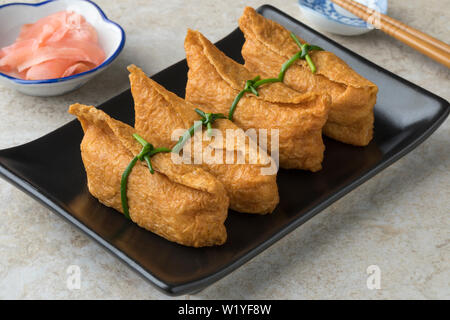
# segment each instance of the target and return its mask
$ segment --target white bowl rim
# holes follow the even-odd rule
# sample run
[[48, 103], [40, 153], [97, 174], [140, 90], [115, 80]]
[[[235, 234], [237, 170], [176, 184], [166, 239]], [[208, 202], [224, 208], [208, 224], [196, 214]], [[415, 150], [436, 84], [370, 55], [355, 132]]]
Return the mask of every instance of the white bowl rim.
[[[125, 33], [122, 27], [117, 23], [107, 18], [106, 14], [102, 10], [97, 4], [90, 0], [78, 0], [87, 2], [94, 6], [98, 11], [105, 22], [115, 25], [120, 30], [121, 34], [121, 38], [120, 43], [118, 47], [112, 55], [102, 63], [96, 67], [90, 70], [74, 75], [60, 78], [37, 80], [26, 80], [13, 77], [0, 72], [0, 76], [19, 84], [29, 85], [36, 84], [42, 84], [57, 83], [66, 81], [81, 77], [95, 72], [111, 64], [114, 59], [119, 55], [125, 45], [126, 37]], [[60, 1], [58, 0], [47, 0], [42, 2], [36, 3], [23, 3], [17, 2], [0, 5], [0, 10], [4, 8], [9, 6], [22, 5], [34, 7], [42, 6], [51, 2]]]
[[[310, 7], [306, 5], [304, 0], [298, 0], [298, 4], [303, 8], [314, 12], [318, 14], [324, 18], [333, 22], [336, 23], [349, 27], [357, 28], [362, 29], [368, 29], [367, 26], [368, 23], [363, 20], [359, 18], [347, 18], [354, 20], [354, 21], [359, 20], [366, 23], [366, 26], [356, 25], [351, 23], [347, 23], [342, 21], [337, 20], [330, 16], [317, 11]], [[388, 5], [388, 1], [386, 0], [380, 0], [383, 5], [380, 9], [382, 14], [386, 14], [387, 12]], [[322, 4], [323, 0], [320, 0], [322, 1], [318, 4]], [[333, 7], [336, 4], [332, 3]]]

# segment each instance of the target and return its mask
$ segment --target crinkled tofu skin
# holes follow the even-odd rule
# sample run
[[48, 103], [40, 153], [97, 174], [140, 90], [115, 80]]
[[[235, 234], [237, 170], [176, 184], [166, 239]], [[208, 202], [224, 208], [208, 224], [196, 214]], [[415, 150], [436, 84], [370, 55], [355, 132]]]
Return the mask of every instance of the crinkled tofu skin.
[[[276, 182], [276, 169], [270, 172], [262, 170], [271, 167], [271, 159], [264, 150], [257, 148], [256, 143], [250, 144], [250, 139], [237, 126], [227, 119], [218, 119], [213, 124], [213, 129], [219, 130], [223, 137], [223, 143], [218, 142], [213, 151], [218, 152], [221, 148], [223, 157], [215, 161], [205, 162], [204, 153], [215, 141], [207, 141], [204, 137], [201, 141], [202, 149], [200, 156], [201, 163], [191, 164], [200, 167], [215, 176], [224, 186], [230, 199], [230, 207], [234, 210], [240, 212], [261, 214], [272, 213], [279, 201], [278, 190]], [[178, 142], [172, 140], [172, 134], [177, 129], [186, 130], [201, 118], [194, 110], [196, 106], [177, 96], [146, 76], [144, 72], [134, 65], [128, 67], [130, 74], [131, 89], [135, 105], [135, 127], [139, 134], [149, 141], [154, 141], [157, 145], [171, 148]], [[245, 139], [245, 145], [238, 145], [229, 149], [225, 142], [227, 129], [234, 130], [240, 130]], [[199, 153], [193, 145], [194, 138], [186, 142], [191, 144], [192, 157]], [[234, 161], [227, 163], [226, 156], [229, 152], [235, 153]], [[250, 150], [257, 155], [256, 161], [250, 162], [249, 157]], [[245, 159], [244, 163], [237, 163], [238, 153]], [[205, 112], [212, 112], [212, 110], [202, 107], [198, 107]]]
[[[300, 92], [324, 92], [331, 96], [332, 101], [328, 120], [324, 128], [324, 132], [327, 136], [342, 142], [358, 146], [365, 146], [370, 142], [373, 136], [373, 126], [374, 118], [373, 111], [378, 90], [377, 86], [354, 71], [342, 60], [333, 53], [325, 51], [312, 51], [310, 55], [317, 68], [317, 72], [313, 74], [305, 60], [299, 60], [290, 67], [285, 75], [284, 83]], [[279, 24], [260, 15], [252, 7], [247, 7], [239, 20], [239, 26], [245, 36], [246, 41], [242, 49], [242, 54], [245, 60], [245, 66], [252, 71], [269, 76], [277, 76], [280, 71], [282, 64], [298, 52], [299, 48], [290, 36], [290, 32]], [[306, 42], [299, 38], [302, 43]]]
[[[328, 115], [330, 100], [329, 96], [313, 93], [302, 94], [281, 83], [264, 84], [258, 88], [259, 96], [247, 92], [240, 100], [234, 113], [233, 122], [244, 130], [253, 129], [268, 129], [268, 146], [267, 150], [271, 150], [270, 144], [272, 129], [279, 129], [279, 159], [281, 168], [291, 168], [309, 170], [314, 172], [321, 169], [325, 149], [322, 138], [322, 130]], [[244, 67], [228, 57], [200, 33], [189, 29], [185, 41], [185, 49], [189, 68], [185, 99], [195, 104], [210, 106], [216, 112], [221, 112], [227, 114], [235, 98], [244, 87], [246, 81], [255, 78], [258, 74], [251, 72]]]
[[[145, 163], [138, 161], [129, 176], [127, 192], [130, 216], [132, 220], [140, 226], [169, 240], [183, 245], [196, 247], [220, 245], [226, 241], [227, 236], [224, 222], [227, 216], [229, 201], [222, 184], [210, 174], [199, 168], [183, 165], [174, 165], [171, 160], [170, 155], [160, 153], [151, 158], [155, 173], [151, 174]], [[69, 112], [77, 116], [82, 125], [84, 132], [84, 137], [81, 144], [81, 153], [87, 176], [89, 192], [106, 206], [111, 207], [123, 213], [120, 191], [121, 177], [125, 169], [135, 155], [139, 153], [142, 147], [132, 136], [135, 131], [132, 127], [111, 118], [97, 108], [75, 104], [70, 107]]]

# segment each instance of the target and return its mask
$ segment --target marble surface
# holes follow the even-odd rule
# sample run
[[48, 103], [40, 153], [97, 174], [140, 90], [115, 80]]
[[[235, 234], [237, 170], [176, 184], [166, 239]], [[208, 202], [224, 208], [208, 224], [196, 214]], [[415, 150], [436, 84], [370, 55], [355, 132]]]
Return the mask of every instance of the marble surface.
[[[450, 299], [450, 124], [448, 120], [425, 143], [384, 171], [358, 188], [230, 275], [194, 296], [182, 296], [177, 299], [219, 298], [244, 299], [395, 299]], [[200, 30], [213, 41], [220, 39], [236, 27], [236, 21], [246, 3], [255, 7], [268, 2], [302, 21], [302, 15], [295, 0], [208, 1], [202, 0], [185, 1], [177, 0], [96, 0], [108, 16], [122, 25], [127, 32], [127, 43], [123, 53], [112, 67], [78, 91], [60, 97], [48, 98], [29, 97], [0, 86], [0, 148], [15, 146], [36, 139], [73, 119], [66, 111], [69, 104], [76, 101], [88, 104], [99, 104], [128, 87], [126, 64], [135, 63], [151, 74], [161, 70], [184, 57], [183, 41], [187, 27]], [[163, 299], [167, 298], [78, 230], [8, 183], [0, 181], [0, 299], [122, 299]], [[450, 99], [449, 70], [377, 30], [366, 35], [355, 37], [329, 36], [377, 64], [445, 98]], [[450, 2], [438, 0], [390, 0], [389, 11], [391, 16], [450, 43]], [[381, 271], [381, 290], [369, 290], [366, 285], [367, 275], [366, 270], [369, 265], [378, 265]], [[69, 290], [66, 285], [69, 265], [79, 265], [81, 272], [81, 289]], [[0, 5], [9, 2], [0, 0]]]

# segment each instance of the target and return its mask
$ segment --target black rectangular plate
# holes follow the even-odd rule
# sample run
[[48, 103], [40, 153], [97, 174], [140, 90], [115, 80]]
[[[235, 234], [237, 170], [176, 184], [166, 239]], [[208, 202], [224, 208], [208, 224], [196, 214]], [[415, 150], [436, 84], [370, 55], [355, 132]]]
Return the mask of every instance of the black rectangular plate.
[[[450, 109], [447, 101], [379, 67], [274, 8], [266, 5], [257, 9], [261, 14], [280, 23], [308, 41], [335, 53], [348, 63], [358, 72], [379, 86], [378, 101], [375, 108], [375, 137], [367, 147], [361, 148], [347, 145], [325, 138], [326, 149], [323, 170], [317, 173], [294, 170], [280, 170], [278, 176], [280, 202], [273, 215], [261, 216], [230, 212], [226, 224], [228, 239], [224, 246], [196, 249], [172, 243], [139, 227], [111, 209], [100, 204], [87, 190], [85, 172], [81, 159], [79, 147], [83, 134], [78, 121], [74, 121], [39, 139], [24, 145], [0, 151], [0, 175], [38, 200], [85, 232], [162, 291], [171, 295], [179, 295], [198, 291], [220, 279], [246, 262], [328, 206], [415, 148], [435, 131], [448, 115]], [[183, 97], [187, 78], [187, 64], [184, 60], [154, 75], [153, 79]], [[101, 105], [102, 109], [115, 118], [131, 124], [134, 120], [133, 102], [129, 89]], [[217, 43], [218, 47], [235, 60], [243, 62], [240, 52], [244, 41], [242, 33], [237, 29]]]

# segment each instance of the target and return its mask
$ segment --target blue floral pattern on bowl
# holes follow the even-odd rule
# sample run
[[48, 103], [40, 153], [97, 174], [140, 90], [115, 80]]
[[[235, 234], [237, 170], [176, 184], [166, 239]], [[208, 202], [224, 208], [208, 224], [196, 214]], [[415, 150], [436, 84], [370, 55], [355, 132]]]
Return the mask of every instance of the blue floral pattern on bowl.
[[[343, 15], [336, 10], [335, 4], [328, 0], [299, 0], [300, 5], [311, 9], [323, 15], [329, 19], [339, 23], [355, 27], [368, 28], [372, 26], [363, 20], [358, 18], [354, 18]], [[374, 0], [369, 2], [371, 3], [371, 7], [384, 14], [387, 13], [387, 0]]]

